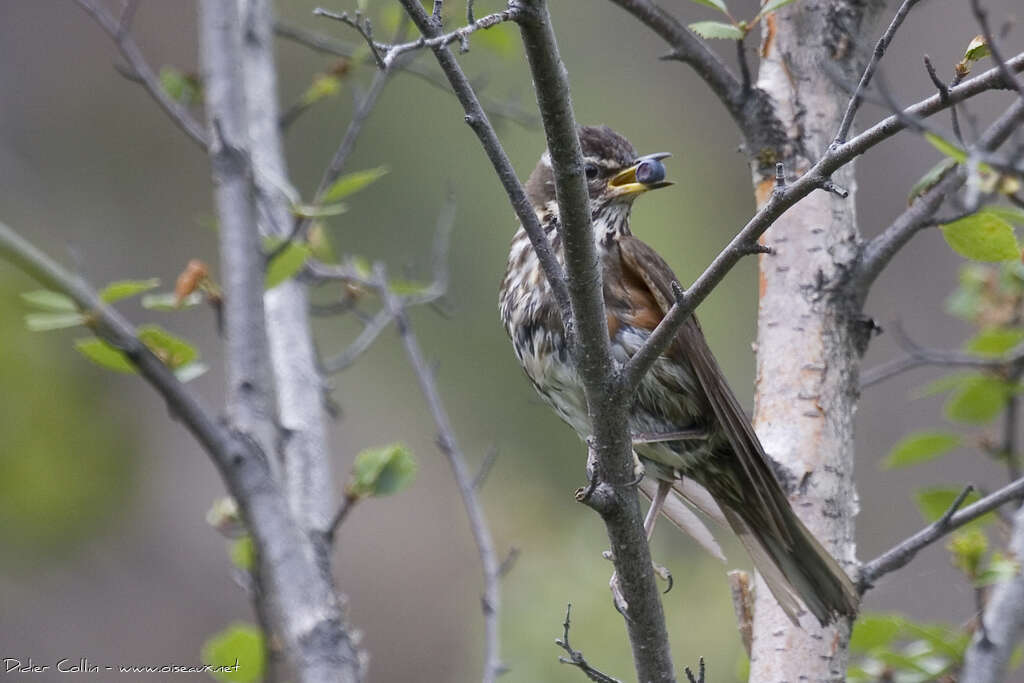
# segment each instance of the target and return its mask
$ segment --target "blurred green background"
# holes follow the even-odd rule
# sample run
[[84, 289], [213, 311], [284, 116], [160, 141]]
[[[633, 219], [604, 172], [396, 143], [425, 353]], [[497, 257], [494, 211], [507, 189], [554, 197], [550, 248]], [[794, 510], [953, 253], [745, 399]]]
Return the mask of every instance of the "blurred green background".
[[[152, 392], [136, 379], [94, 368], [71, 349], [72, 333], [26, 333], [18, 293], [36, 285], [0, 262], [0, 539], [0, 656], [41, 661], [85, 657], [102, 664], [192, 664], [209, 634], [251, 614], [245, 594], [233, 581], [224, 542], [204, 521], [205, 510], [224, 489], [205, 456]], [[477, 465], [492, 446], [500, 452], [483, 494], [499, 548], [522, 551], [504, 584], [503, 649], [508, 682], [579, 680], [579, 673], [557, 662], [565, 604], [574, 603], [573, 644], [603, 669], [629, 679], [629, 654], [621, 620], [610, 605], [603, 524], [571, 496], [583, 479], [584, 447], [536, 398], [519, 369], [496, 316], [496, 292], [516, 220], [454, 97], [401, 73], [387, 87], [345, 170], [388, 165], [390, 174], [350, 200], [349, 212], [327, 223], [337, 251], [387, 261], [392, 272], [428, 273], [435, 220], [451, 187], [458, 205], [451, 261], [451, 318], [420, 309], [413, 316], [467, 455]], [[118, 278], [160, 277], [168, 288], [190, 257], [217, 264], [207, 159], [166, 120], [144, 92], [114, 72], [115, 51], [106, 36], [72, 2], [5, 0], [0, 7], [0, 218], [98, 285]], [[479, 564], [447, 465], [433, 445], [434, 428], [393, 333], [387, 333], [355, 367], [330, 379], [342, 413], [331, 429], [339, 489], [353, 454], [363, 448], [401, 439], [412, 446], [422, 469], [414, 487], [393, 498], [369, 501], [356, 508], [339, 533], [336, 573], [371, 659], [370, 681], [468, 681], [478, 677], [481, 636]], [[749, 175], [736, 132], [722, 108], [685, 66], [660, 60], [662, 42], [609, 3], [553, 1], [552, 8], [580, 122], [610, 124], [644, 152], [669, 151], [672, 188], [638, 202], [633, 230], [663, 253], [684, 283], [691, 281], [753, 212]], [[924, 482], [998, 485], [1003, 474], [969, 452], [914, 470], [881, 473], [876, 464], [903, 433], [941, 423], [938, 398], [911, 402], [907, 391], [931, 376], [924, 370], [866, 392], [858, 415], [859, 555], [868, 559], [921, 525], [909, 491]], [[655, 537], [654, 554], [676, 577], [665, 604], [679, 667], [707, 658], [714, 682], [731, 680], [743, 667], [724, 569], [666, 524]], [[966, 329], [942, 311], [960, 262], [934, 232], [925, 232], [878, 283], [867, 311], [883, 325], [900, 318], [917, 340], [942, 348], [959, 345]], [[919, 63], [923, 51], [947, 74], [976, 30], [960, 0], [932, 0], [912, 15], [882, 67], [900, 102], [916, 101], [933, 90]], [[754, 260], [738, 266], [700, 310], [706, 333], [738, 395], [750, 405], [756, 296]], [[867, 608], [904, 610], [919, 618], [961, 622], [971, 614], [972, 590], [950, 566], [942, 548], [932, 548], [869, 594]], [[858, 206], [865, 234], [875, 234], [906, 204], [906, 190], [939, 156], [919, 138], [904, 136], [860, 162]], [[353, 92], [366, 88], [372, 71], [355, 68], [339, 96], [321, 103], [291, 127], [287, 142], [293, 182], [308, 199], [349, 120]], [[462, 63], [488, 96], [532, 108], [530, 82], [514, 28], [507, 25], [475, 38]], [[135, 26], [150, 63], [197, 70], [193, 3], [143, 3]], [[214, 370], [194, 383], [210, 406], [221, 406], [220, 343], [209, 311], [157, 315], [130, 302], [122, 307], [137, 322], [153, 321], [195, 341]], [[333, 60], [283, 40], [278, 45], [282, 106], [292, 104]], [[503, 121], [499, 132], [518, 171], [525, 178], [544, 147], [541, 132]], [[315, 2], [295, 2], [280, 10], [285, 19], [356, 43], [351, 30], [311, 15]], [[342, 349], [359, 329], [353, 319], [318, 322], [318, 345], [325, 354]], [[709, 9], [681, 0], [666, 0], [664, 6], [688, 22], [713, 18]], [[872, 344], [866, 367], [893, 356], [897, 348], [884, 336]], [[970, 109], [984, 123], [1004, 100], [994, 95]], [[384, 0], [369, 0], [380, 28], [389, 22]], [[746, 556], [729, 540], [730, 566], [747, 566]], [[754, 16], [756, 3], [729, 2], [737, 16]], [[1016, 0], [989, 2], [995, 16], [1006, 16]], [[881, 112], [866, 105], [860, 120], [873, 122]], [[481, 1], [478, 16], [501, 5]], [[453, 24], [464, 10], [453, 0]]]

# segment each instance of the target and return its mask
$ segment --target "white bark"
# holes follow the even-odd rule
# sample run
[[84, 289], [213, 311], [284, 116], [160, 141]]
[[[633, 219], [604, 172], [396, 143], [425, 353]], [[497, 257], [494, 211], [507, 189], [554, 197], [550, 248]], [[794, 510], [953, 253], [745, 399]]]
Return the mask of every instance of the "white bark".
[[[966, 654], [960, 683], [996, 683], [1005, 680], [1006, 670], [1015, 648], [1024, 633], [1024, 575], [1019, 573], [1013, 579], [999, 584], [994, 588], [982, 618], [989, 641], [983, 640], [981, 631], [977, 632]], [[1024, 558], [1024, 508], [1020, 508], [1015, 515], [1010, 551], [1018, 562]]]
[[[758, 323], [755, 428], [768, 454], [782, 466], [780, 478], [789, 491], [793, 507], [811, 531], [851, 574], [855, 565], [854, 518], [858, 508], [853, 479], [853, 433], [859, 354], [849, 307], [830, 292], [857, 257], [859, 236], [855, 212], [855, 183], [851, 164], [834, 175], [834, 181], [851, 192], [847, 199], [819, 190], [788, 211], [761, 239], [778, 253], [760, 257], [760, 298]], [[770, 94], [791, 146], [782, 152], [788, 180], [800, 175], [825, 152], [838, 127], [847, 98], [826, 71], [827, 67], [851, 75], [851, 46], [841, 27], [863, 23], [864, 6], [824, 0], [801, 0], [778, 13], [764, 28], [769, 35], [757, 85]], [[757, 580], [750, 680], [758, 683], [844, 680], [850, 623], [841, 622], [824, 629], [808, 614], [798, 629], [790, 623], [759, 576]], [[771, 190], [772, 180], [755, 175], [757, 202], [763, 204]]]

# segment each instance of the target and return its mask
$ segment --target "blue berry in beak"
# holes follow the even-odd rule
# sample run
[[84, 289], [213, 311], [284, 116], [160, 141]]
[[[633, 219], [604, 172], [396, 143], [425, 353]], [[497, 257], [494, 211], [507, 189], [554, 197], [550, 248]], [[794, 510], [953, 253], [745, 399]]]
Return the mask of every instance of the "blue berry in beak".
[[646, 159], [639, 164], [636, 170], [636, 178], [637, 182], [647, 185], [659, 182], [664, 180], [666, 176], [666, 170], [664, 165], [657, 159]]

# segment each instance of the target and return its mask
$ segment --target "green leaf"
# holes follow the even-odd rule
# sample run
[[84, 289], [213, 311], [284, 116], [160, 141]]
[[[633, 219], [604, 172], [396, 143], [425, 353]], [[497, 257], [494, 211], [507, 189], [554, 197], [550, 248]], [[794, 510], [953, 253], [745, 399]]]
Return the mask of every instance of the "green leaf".
[[177, 297], [173, 292], [160, 293], [144, 295], [140, 301], [141, 305], [146, 309], [162, 311], [176, 311], [194, 307], [203, 302], [203, 295], [197, 292], [194, 292], [183, 299], [180, 306], [176, 305]]
[[100, 339], [93, 337], [76, 340], [74, 344], [75, 348], [87, 358], [93, 362], [108, 369], [125, 373], [135, 373], [136, 369], [122, 352]]
[[761, 17], [767, 14], [778, 10], [794, 1], [795, 0], [770, 0], [761, 8], [756, 17]]
[[24, 316], [25, 325], [28, 330], [33, 332], [50, 331], [83, 325], [88, 319], [86, 315], [78, 312], [42, 312], [40, 313], [31, 313]]
[[891, 469], [908, 466], [934, 459], [943, 455], [960, 445], [962, 440], [960, 436], [952, 433], [932, 432], [921, 432], [909, 436], [900, 441], [890, 452], [888, 456], [882, 463], [883, 469]]
[[983, 35], [978, 35], [971, 40], [964, 54], [964, 60], [969, 61], [977, 61], [989, 55], [990, 53], [987, 43]]
[[187, 74], [172, 66], [163, 66], [160, 70], [159, 77], [161, 85], [171, 98], [184, 104], [191, 104], [199, 98], [199, 84], [195, 77]]
[[300, 98], [302, 103], [307, 106], [312, 105], [321, 100], [335, 96], [341, 91], [341, 80], [336, 76], [328, 74], [316, 74], [311, 84]]
[[980, 587], [1008, 581], [1013, 579], [1020, 574], [1021, 567], [1019, 562], [1000, 553], [996, 552], [992, 556], [986, 568], [975, 577], [974, 584], [976, 587]]
[[154, 278], [145, 280], [128, 280], [118, 281], [108, 284], [99, 294], [100, 298], [107, 303], [113, 303], [117, 301], [132, 297], [155, 288], [159, 285], [159, 280]]
[[964, 257], [974, 260], [992, 262], [1016, 259], [1020, 256], [1020, 248], [1011, 225], [999, 216], [987, 211], [982, 211], [945, 225], [941, 226], [943, 236], [952, 249]]
[[49, 290], [34, 290], [36, 291], [25, 292], [20, 294], [21, 298], [32, 307], [51, 312], [77, 312], [78, 308], [74, 301], [69, 297], [61, 293]]
[[1024, 225], [1024, 211], [1016, 208], [1000, 206], [991, 206], [985, 209], [986, 212], [995, 215], [1011, 224], [1020, 225]]
[[232, 563], [238, 568], [248, 572], [252, 571], [254, 565], [255, 553], [255, 549], [251, 535], [246, 535], [230, 542], [229, 555]]
[[390, 171], [385, 165], [378, 167], [354, 172], [342, 176], [328, 187], [319, 199], [320, 204], [335, 202], [361, 190], [378, 180]]
[[949, 392], [959, 388], [969, 381], [982, 376], [978, 373], [972, 372], [957, 372], [940, 378], [914, 390], [911, 395], [916, 399], [934, 396]]
[[983, 330], [965, 344], [966, 350], [981, 356], [990, 357], [997, 357], [1006, 353], [1024, 341], [1024, 329], [1016, 328], [1004, 328], [994, 327]]
[[956, 145], [946, 140], [940, 136], [927, 131], [924, 135], [925, 139], [934, 147], [946, 156], [951, 158], [960, 163], [966, 162], [967, 157], [967, 153]]
[[918, 197], [924, 194], [940, 181], [947, 173], [958, 164], [954, 159], [947, 158], [943, 158], [923, 175], [914, 185], [911, 189], [908, 196], [908, 204]]
[[291, 208], [293, 214], [299, 217], [313, 219], [341, 215], [347, 211], [347, 205], [340, 203], [325, 205], [316, 204], [294, 203]]
[[963, 383], [949, 398], [944, 408], [946, 417], [952, 421], [973, 424], [983, 424], [995, 418], [1003, 409], [1012, 391], [1012, 387], [1002, 379], [984, 375], [977, 375]]
[[861, 615], [855, 623], [849, 645], [850, 649], [855, 652], [866, 653], [873, 650], [891, 645], [902, 632], [904, 620], [901, 616], [896, 615], [867, 613]]
[[268, 264], [265, 279], [265, 289], [270, 289], [290, 278], [302, 268], [311, 253], [310, 247], [304, 243], [292, 241]]
[[380, 496], [394, 494], [411, 484], [416, 474], [417, 466], [412, 454], [403, 444], [396, 443], [381, 447], [364, 450], [357, 455], [353, 464], [351, 481], [349, 491], [356, 496]]
[[172, 369], [182, 368], [197, 360], [199, 354], [195, 347], [182, 338], [176, 336], [156, 325], [146, 325], [138, 328], [138, 337], [157, 357]]
[[312, 255], [319, 261], [325, 263], [337, 263], [338, 259], [331, 240], [323, 223], [317, 221], [312, 224], [307, 233], [307, 237], [310, 247]]
[[746, 36], [741, 29], [731, 24], [713, 21], [703, 21], [690, 24], [688, 28], [698, 35], [706, 39], [718, 39], [741, 40]]
[[202, 647], [201, 658], [203, 663], [222, 669], [211, 673], [217, 680], [235, 683], [255, 683], [262, 680], [264, 675], [266, 657], [264, 637], [258, 628], [253, 625], [242, 622], [236, 622], [208, 639]]
[[691, 0], [697, 4], [716, 9], [727, 15], [729, 14], [726, 4], [721, 0]]
[[178, 380], [183, 383], [187, 383], [201, 376], [207, 372], [209, 368], [206, 364], [198, 361], [194, 361], [175, 369], [175, 374]]
[[972, 581], [977, 578], [979, 566], [988, 548], [988, 539], [984, 531], [976, 527], [965, 527], [952, 535], [946, 547], [953, 554], [953, 563]]
[[[938, 486], [923, 489], [916, 492], [915, 497], [918, 507], [925, 521], [929, 523], [935, 522], [942, 517], [962, 491], [962, 488], [957, 488]], [[980, 496], [976, 491], [972, 491], [961, 505], [961, 509], [978, 500]], [[968, 524], [965, 528], [980, 521], [976, 520]], [[981, 519], [990, 518], [991, 513], [980, 518]]]

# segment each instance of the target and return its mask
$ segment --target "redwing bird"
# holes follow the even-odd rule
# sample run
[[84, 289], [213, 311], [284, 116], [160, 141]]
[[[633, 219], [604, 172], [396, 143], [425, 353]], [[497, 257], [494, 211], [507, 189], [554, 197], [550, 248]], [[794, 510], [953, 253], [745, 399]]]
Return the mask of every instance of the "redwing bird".
[[[699, 518], [682, 501], [731, 526], [783, 609], [795, 623], [804, 604], [824, 626], [838, 615], [854, 616], [859, 600], [851, 580], [796, 516], [749, 421], [726, 382], [695, 317], [690, 317], [641, 383], [629, 417], [635, 451], [646, 473], [640, 489], [653, 501], [645, 525], [649, 535], [659, 511], [720, 558], [722, 553]], [[579, 132], [590, 199], [593, 230], [601, 261], [608, 330], [614, 359], [624, 364], [641, 346], [674, 302], [672, 283], [677, 280], [667, 263], [650, 247], [632, 235], [629, 222], [632, 203], [641, 193], [667, 186], [662, 153], [639, 157], [630, 142], [607, 127], [580, 127]], [[513, 239], [499, 300], [500, 314], [519, 361], [543, 400], [584, 439], [591, 433], [584, 392], [567, 347], [557, 305], [525, 231], [520, 227]], [[527, 182], [526, 193], [560, 262], [564, 262], [551, 158], [546, 151]]]

